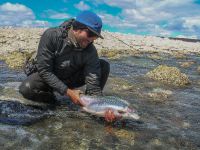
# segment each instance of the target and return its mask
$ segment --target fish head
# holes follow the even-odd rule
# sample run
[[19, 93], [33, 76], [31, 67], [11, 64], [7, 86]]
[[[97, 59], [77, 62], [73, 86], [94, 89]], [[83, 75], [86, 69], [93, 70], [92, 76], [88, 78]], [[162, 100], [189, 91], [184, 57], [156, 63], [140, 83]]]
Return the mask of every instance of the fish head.
[[119, 116], [120, 116], [125, 119], [133, 119], [138, 120], [140, 118], [135, 109], [133, 109], [128, 107], [125, 109], [117, 110], [117, 111], [116, 115]]

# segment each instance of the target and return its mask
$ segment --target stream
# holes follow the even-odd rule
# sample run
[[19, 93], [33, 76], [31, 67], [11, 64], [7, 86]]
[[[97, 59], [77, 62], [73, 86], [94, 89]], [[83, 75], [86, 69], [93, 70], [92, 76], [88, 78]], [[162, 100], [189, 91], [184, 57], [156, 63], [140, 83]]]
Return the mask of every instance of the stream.
[[[192, 82], [190, 85], [180, 88], [167, 85], [152, 80], [145, 77], [146, 73], [159, 65], [145, 56], [143, 57], [137, 57], [129, 56], [114, 60], [109, 60], [111, 69], [110, 75], [106, 86], [104, 90], [104, 95], [110, 95], [119, 97], [128, 101], [138, 112], [140, 116], [140, 120], [128, 120], [120, 121], [110, 124], [105, 122], [104, 119], [85, 113], [79, 107], [72, 104], [68, 98], [55, 93], [59, 102], [54, 106], [49, 106], [24, 99], [18, 92], [18, 88], [20, 84], [26, 77], [22, 70], [15, 70], [9, 69], [3, 61], [0, 61], [0, 149], [27, 149], [36, 150], [40, 149], [44, 150], [49, 149], [57, 150], [78, 149], [97, 149], [101, 150], [114, 149], [119, 149], [136, 150], [145, 149], [174, 150], [178, 149], [185, 150], [195, 150], [200, 149], [200, 75], [197, 71], [197, 67], [200, 66], [200, 56], [193, 55], [189, 55], [185, 58], [180, 59], [163, 54], [159, 56], [164, 58], [156, 61], [160, 64], [167, 64], [165, 65], [176, 67], [189, 76], [189, 78]], [[188, 67], [181, 67], [179, 62], [187, 62], [190, 61], [196, 62]]]

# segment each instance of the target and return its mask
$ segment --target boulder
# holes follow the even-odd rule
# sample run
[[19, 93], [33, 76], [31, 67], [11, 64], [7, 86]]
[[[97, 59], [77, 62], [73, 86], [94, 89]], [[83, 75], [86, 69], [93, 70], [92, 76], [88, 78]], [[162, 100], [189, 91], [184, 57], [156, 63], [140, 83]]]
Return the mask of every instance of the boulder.
[[155, 80], [160, 81], [166, 84], [168, 84], [174, 86], [184, 86], [189, 84], [190, 82], [190, 81], [187, 75], [183, 73], [181, 73], [179, 69], [175, 67], [171, 67], [164, 65], [160, 65], [153, 70], [147, 73], [147, 77], [151, 78]]
[[181, 67], [185, 68], [189, 68], [190, 67], [197, 62], [192, 61], [189, 61], [187, 62], [181, 62], [179, 63]]
[[23, 52], [16, 51], [8, 53], [6, 56], [0, 58], [0, 59], [5, 61], [5, 62], [8, 66], [9, 68], [16, 69], [21, 69], [24, 65], [26, 61], [27, 60], [31, 57], [34, 52]]

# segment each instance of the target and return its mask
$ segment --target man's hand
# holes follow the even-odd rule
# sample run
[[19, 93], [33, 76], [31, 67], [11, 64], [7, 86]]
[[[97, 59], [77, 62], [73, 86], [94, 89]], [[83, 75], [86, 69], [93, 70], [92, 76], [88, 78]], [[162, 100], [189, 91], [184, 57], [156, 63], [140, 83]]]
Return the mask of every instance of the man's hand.
[[80, 100], [80, 94], [84, 93], [80, 90], [67, 89], [66, 94], [66, 95], [70, 97], [70, 98], [73, 102], [74, 103], [80, 105], [81, 105]]
[[108, 109], [105, 113], [105, 117], [104, 115], [106, 121], [108, 122], [112, 122], [116, 121], [116, 120], [121, 118], [121, 116], [115, 116], [113, 110], [112, 109]]

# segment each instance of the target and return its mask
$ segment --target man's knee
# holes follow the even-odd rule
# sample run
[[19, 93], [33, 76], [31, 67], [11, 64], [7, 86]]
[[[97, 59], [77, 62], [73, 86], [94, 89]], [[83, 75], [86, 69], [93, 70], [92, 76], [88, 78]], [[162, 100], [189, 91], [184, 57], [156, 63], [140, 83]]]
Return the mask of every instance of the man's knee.
[[34, 85], [32, 81], [26, 80], [24, 81], [23, 81], [21, 85], [19, 87], [19, 91], [23, 96], [24, 98], [34, 101], [48, 103], [53, 103], [55, 101], [55, 97], [52, 91], [47, 91], [46, 89], [44, 90], [38, 88], [38, 90], [35, 86], [37, 85]]
[[102, 59], [100, 59], [101, 70], [102, 74], [109, 74], [110, 70], [110, 64], [106, 61]]
[[23, 81], [21, 85], [19, 87], [19, 91], [23, 96], [24, 98], [31, 99], [33, 98], [32, 93], [32, 91], [31, 86], [29, 81], [25, 80], [26, 81]]

